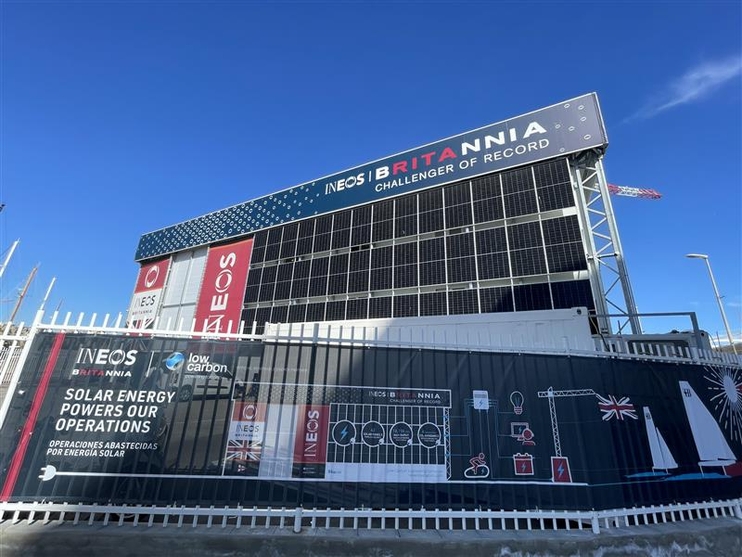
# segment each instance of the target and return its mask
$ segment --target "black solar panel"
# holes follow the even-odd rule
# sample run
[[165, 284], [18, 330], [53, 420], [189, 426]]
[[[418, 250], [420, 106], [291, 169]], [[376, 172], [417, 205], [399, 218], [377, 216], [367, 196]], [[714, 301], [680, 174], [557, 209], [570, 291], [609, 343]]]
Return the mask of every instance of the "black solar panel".
[[426, 316], [447, 315], [447, 299], [446, 292], [433, 292], [431, 293], [424, 293], [420, 295], [419, 303], [420, 307], [420, 316]]
[[579, 280], [577, 281], [560, 282], [552, 283], [551, 286], [555, 308], [567, 308], [583, 306], [589, 309], [595, 309], [590, 283], [588, 280]]
[[512, 272], [513, 276], [531, 276], [546, 273], [545, 257], [543, 248], [538, 247], [510, 251], [510, 259], [512, 267]]
[[327, 303], [326, 308], [325, 320], [331, 321], [338, 320], [345, 320], [345, 313], [346, 301], [332, 301]]
[[306, 321], [312, 322], [319, 321], [323, 321], [325, 317], [325, 302], [320, 302], [318, 303], [311, 303], [307, 304], [306, 315]]
[[526, 311], [552, 309], [551, 295], [548, 283], [521, 285], [513, 287], [513, 292], [515, 300], [515, 309], [518, 311]]
[[432, 262], [419, 264], [420, 285], [446, 284], [446, 262], [443, 260]]
[[485, 288], [480, 290], [480, 295], [481, 311], [484, 313], [489, 313], [510, 312], [514, 311], [512, 292], [511, 287], [497, 287], [495, 288]]
[[[291, 321], [446, 314], [484, 312], [499, 312], [549, 308], [553, 307], [594, 306], [588, 280], [549, 283], [548, 274], [587, 270], [586, 250], [576, 215], [545, 218], [555, 213], [536, 216], [537, 210], [548, 211], [575, 206], [567, 159], [560, 159], [382, 201], [257, 232], [253, 238], [253, 248], [244, 301], [250, 318], [270, 319], [277, 318]], [[466, 284], [467, 289], [392, 295], [393, 290], [448, 284]], [[530, 277], [536, 284], [479, 288], [478, 281]], [[382, 296], [349, 300], [328, 300], [324, 297], [370, 292], [385, 292]], [[258, 303], [275, 302], [275, 308], [257, 308]], [[477, 230], [462, 233], [474, 221]], [[519, 217], [515, 223], [505, 218]]]
[[371, 298], [369, 301], [369, 318], [387, 318], [391, 316], [392, 297], [381, 297], [379, 298]]
[[417, 293], [413, 295], [407, 295], [395, 296], [393, 302], [393, 317], [416, 317], [418, 314], [418, 298]]
[[420, 261], [436, 261], [445, 259], [444, 242], [444, 238], [434, 238], [432, 239], [421, 241], [419, 245], [419, 253]]
[[346, 310], [346, 319], [366, 319], [368, 315], [368, 299], [364, 298], [360, 299], [354, 299], [348, 300]]
[[466, 314], [477, 313], [478, 309], [477, 308], [477, 291], [473, 289], [469, 290], [458, 290], [449, 292], [448, 294], [449, 314]]
[[277, 270], [276, 266], [263, 268], [259, 297], [259, 301], [272, 301], [275, 288], [275, 281]]
[[272, 308], [270, 320], [271, 323], [284, 323], [288, 322], [288, 306], [276, 306]]
[[288, 318], [288, 322], [293, 323], [306, 321], [306, 312], [307, 306], [304, 304], [297, 304], [295, 305], [289, 306]]

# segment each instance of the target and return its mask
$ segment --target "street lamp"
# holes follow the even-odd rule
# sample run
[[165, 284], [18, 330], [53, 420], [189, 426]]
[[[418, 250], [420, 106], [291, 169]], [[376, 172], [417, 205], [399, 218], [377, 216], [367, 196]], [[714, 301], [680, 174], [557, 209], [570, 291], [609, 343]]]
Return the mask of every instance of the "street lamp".
[[737, 354], [736, 348], [734, 342], [724, 309], [721, 297], [718, 290], [710, 264], [708, 255], [704, 254], [690, 253], [685, 256], [689, 258], [703, 259], [706, 264], [717, 301], [730, 345], [734, 354]]

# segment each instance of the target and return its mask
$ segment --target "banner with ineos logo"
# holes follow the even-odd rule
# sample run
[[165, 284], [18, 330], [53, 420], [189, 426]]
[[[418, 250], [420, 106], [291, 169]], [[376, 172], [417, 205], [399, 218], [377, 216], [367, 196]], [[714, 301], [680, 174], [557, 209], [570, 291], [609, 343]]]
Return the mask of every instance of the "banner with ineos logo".
[[0, 432], [0, 501], [38, 501], [156, 505], [366, 508], [524, 508], [601, 509], [737, 498], [742, 491], [742, 368], [726, 364], [707, 365], [560, 355], [394, 347], [197, 339], [170, 335], [94, 334], [39, 331], [35, 337], [10, 398]]
[[210, 248], [208, 256], [197, 307], [195, 315], [197, 331], [212, 332], [235, 332], [239, 323], [253, 241], [250, 239], [239, 242], [217, 247]]
[[134, 292], [127, 316], [127, 326], [145, 328], [152, 324], [157, 314], [160, 304], [171, 259], [166, 259], [144, 265], [140, 268]]

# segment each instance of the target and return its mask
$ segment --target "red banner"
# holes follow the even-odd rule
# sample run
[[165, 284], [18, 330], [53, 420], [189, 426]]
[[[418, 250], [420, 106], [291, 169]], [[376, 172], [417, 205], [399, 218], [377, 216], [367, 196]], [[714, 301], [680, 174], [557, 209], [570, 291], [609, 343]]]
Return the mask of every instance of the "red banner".
[[136, 293], [163, 288], [164, 287], [170, 260], [166, 259], [160, 261], [141, 266], [134, 292]]
[[158, 312], [170, 262], [169, 258], [144, 265], [140, 268], [134, 292], [127, 317], [127, 325], [146, 328], [153, 322]]
[[195, 315], [196, 319], [196, 330], [207, 332], [237, 332], [241, 313], [252, 247], [252, 239], [209, 249], [205, 271]]
[[320, 405], [316, 406], [301, 405], [296, 431], [294, 454], [294, 463], [326, 463], [327, 433], [329, 419], [329, 406]]

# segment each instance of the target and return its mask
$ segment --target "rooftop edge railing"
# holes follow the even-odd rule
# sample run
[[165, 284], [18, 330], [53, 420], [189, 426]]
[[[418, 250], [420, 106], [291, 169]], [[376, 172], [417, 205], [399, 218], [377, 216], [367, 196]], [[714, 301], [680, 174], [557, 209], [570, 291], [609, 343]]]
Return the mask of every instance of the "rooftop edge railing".
[[525, 332], [500, 333], [481, 328], [475, 332], [460, 331], [458, 327], [448, 327], [438, 331], [419, 331], [408, 325], [387, 324], [374, 326], [360, 326], [338, 322], [279, 324], [266, 334], [245, 334], [246, 324], [229, 322], [221, 332], [200, 331], [194, 319], [186, 324], [182, 319], [179, 323], [155, 321], [147, 328], [128, 328], [122, 313], [116, 316], [80, 313], [75, 318], [70, 311], [63, 317], [56, 311], [47, 317], [40, 310], [31, 325], [6, 323], [0, 325], [0, 387], [9, 385], [14, 374], [19, 371], [24, 359], [21, 353], [37, 330], [105, 334], [117, 334], [166, 337], [193, 337], [232, 340], [249, 340], [282, 343], [321, 344], [347, 346], [375, 346], [457, 350], [475, 350], [499, 352], [512, 352], [663, 361], [742, 367], [742, 356], [731, 353], [680, 345], [648, 339], [645, 343], [636, 335], [624, 338], [620, 336], [606, 337], [566, 333], [557, 329], [555, 334], [529, 338]]

